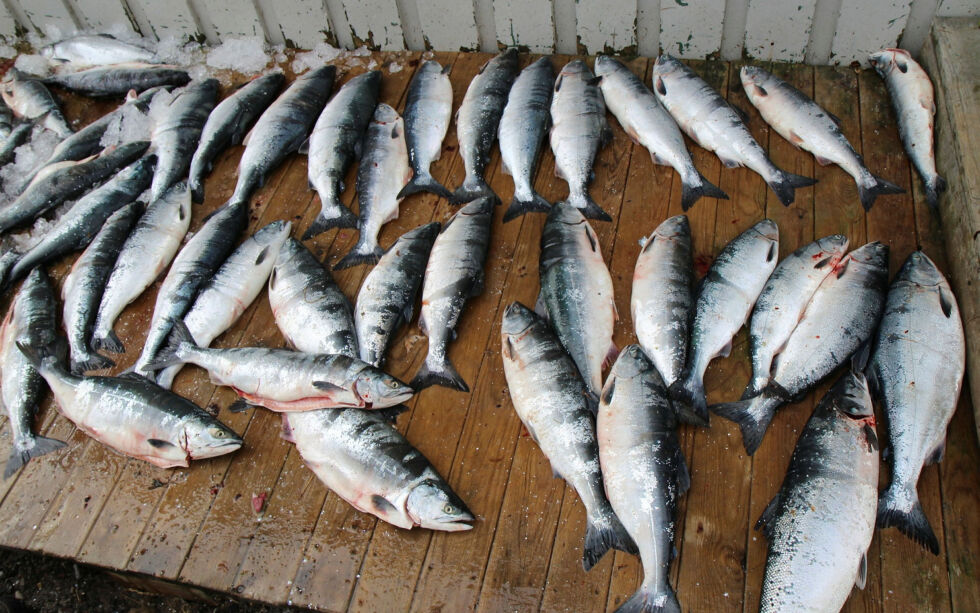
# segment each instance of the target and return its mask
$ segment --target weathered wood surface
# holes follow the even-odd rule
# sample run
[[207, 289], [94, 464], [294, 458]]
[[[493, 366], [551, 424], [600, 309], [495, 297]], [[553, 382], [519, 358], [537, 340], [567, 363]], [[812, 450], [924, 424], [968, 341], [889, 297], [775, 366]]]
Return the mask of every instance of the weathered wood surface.
[[[115, 454], [78, 431], [44, 399], [38, 431], [70, 443], [63, 451], [32, 461], [19, 475], [0, 483], [0, 546], [30, 549], [119, 570], [241, 595], [246, 598], [331, 611], [616, 610], [638, 586], [643, 573], [636, 558], [616, 551], [586, 574], [580, 566], [585, 513], [575, 491], [551, 475], [550, 466], [513, 412], [499, 357], [500, 310], [514, 299], [533, 305], [538, 288], [537, 267], [543, 215], [529, 215], [504, 225], [501, 206], [495, 211], [485, 293], [468, 304], [450, 353], [472, 390], [471, 394], [431, 387], [415, 397], [397, 427], [427, 456], [478, 516], [474, 530], [460, 534], [398, 529], [356, 511], [323, 486], [279, 434], [279, 419], [269, 411], [226, 412], [235, 394], [211, 384], [202, 370], [189, 366], [176, 378], [175, 389], [203, 406], [217, 405], [221, 419], [245, 438], [238, 453], [196, 463], [188, 470], [162, 470]], [[910, 251], [920, 245], [944, 268], [955, 247], [923, 200], [918, 180], [901, 150], [892, 111], [877, 75], [848, 69], [766, 64], [841, 118], [843, 131], [877, 173], [912, 190], [907, 195], [883, 197], [867, 215], [859, 205], [853, 180], [837, 167], [822, 167], [769, 129], [747, 101], [738, 78], [739, 63], [695, 62], [691, 66], [750, 115], [749, 128], [780, 168], [820, 179], [815, 187], [798, 190], [796, 203], [784, 208], [755, 173], [724, 169], [714, 155], [691, 144], [694, 162], [706, 177], [729, 194], [729, 201], [704, 199], [689, 211], [699, 276], [728, 241], [766, 215], [779, 223], [783, 256], [817, 237], [841, 231], [857, 246], [873, 239], [890, 244], [893, 274]], [[780, 485], [797, 437], [824, 385], [800, 402], [780, 409], [758, 453], [746, 457], [736, 425], [716, 417], [708, 431], [682, 427], [680, 440], [692, 472], [692, 488], [681, 502], [672, 578], [685, 611], [752, 611], [757, 609], [766, 553], [765, 539], [751, 527]], [[971, 611], [978, 600], [980, 456], [966, 392], [950, 431], [945, 463], [925, 469], [919, 489], [925, 512], [937, 529], [942, 553], [934, 558], [893, 529], [876, 535], [870, 550], [868, 587], [852, 594], [845, 611]], [[681, 184], [674, 170], [658, 165], [609, 118], [616, 137], [598, 156], [591, 194], [613, 217], [613, 223], [593, 223], [612, 276], [620, 318], [614, 333], [619, 347], [635, 341], [628, 303], [639, 239], [680, 209]], [[272, 174], [252, 202], [249, 232], [275, 219], [292, 219], [294, 235], [301, 235], [319, 210], [319, 199], [306, 185], [306, 157], [293, 156]], [[216, 341], [216, 346], [282, 345], [264, 291], [236, 324]], [[710, 401], [739, 397], [749, 375], [745, 331], [737, 335], [731, 357], [714, 361], [705, 378]], [[431, 220], [446, 221], [456, 208], [432, 195], [407, 198], [399, 218], [384, 228], [380, 243], [389, 246], [400, 233]], [[232, 193], [240, 146], [222, 154], [206, 184], [206, 202], [194, 208], [192, 230]], [[142, 346], [156, 287], [127, 308], [117, 327], [128, 350], [116, 369], [128, 367]], [[425, 341], [414, 323], [395, 338], [387, 362], [394, 374], [408, 380], [424, 358]], [[394, 58], [405, 69], [385, 75], [381, 98], [400, 109], [420, 53], [376, 55], [383, 68]], [[440, 53], [434, 58], [452, 67], [455, 105], [460, 104], [467, 85], [489, 56], [472, 53]], [[332, 265], [356, 242], [355, 230], [333, 230], [306, 242], [318, 257]], [[452, 188], [462, 182], [463, 170], [452, 126], [432, 175]], [[554, 176], [554, 157], [545, 150], [534, 183], [541, 194], [555, 202], [567, 194], [565, 182]], [[66, 96], [66, 114], [87, 122], [112, 107]], [[506, 204], [513, 186], [495, 152], [486, 179]], [[351, 300], [368, 269], [362, 266], [334, 275]], [[652, 62], [640, 57], [627, 65], [648, 80]], [[10, 448], [9, 423], [0, 422], [0, 457]], [[65, 258], [50, 269], [59, 283], [73, 258]], [[356, 201], [352, 168], [343, 201]], [[253, 494], [267, 497], [259, 514], [252, 509]], [[572, 56], [555, 56], [556, 69]]]

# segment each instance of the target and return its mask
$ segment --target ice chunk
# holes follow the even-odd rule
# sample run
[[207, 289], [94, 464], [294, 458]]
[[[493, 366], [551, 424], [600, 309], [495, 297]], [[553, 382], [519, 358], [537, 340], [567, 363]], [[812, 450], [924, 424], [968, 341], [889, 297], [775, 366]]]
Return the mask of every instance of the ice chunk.
[[399, 72], [403, 70], [404, 66], [402, 64], [393, 62], [388, 66], [389, 73], [394, 74]]
[[11, 202], [19, 195], [18, 191], [22, 186], [25, 177], [31, 174], [33, 170], [49, 159], [55, 147], [60, 141], [59, 137], [54, 133], [45, 129], [39, 125], [35, 125], [28, 141], [16, 149], [14, 161], [0, 168], [0, 184], [2, 184], [4, 203]]
[[13, 47], [9, 45], [5, 44], [0, 44], [0, 58], [6, 59], [13, 58], [18, 54], [17, 50]]
[[297, 53], [292, 64], [292, 70], [297, 74], [301, 74], [312, 68], [317, 67], [336, 59], [341, 55], [342, 51], [325, 42], [321, 42], [316, 44], [312, 50], [307, 52]]
[[51, 66], [47, 58], [41, 55], [25, 54], [21, 54], [15, 61], [14, 65], [18, 70], [31, 75], [42, 77], [47, 76], [51, 71]]
[[270, 58], [266, 51], [266, 45], [261, 37], [250, 37], [248, 38], [228, 38], [219, 46], [211, 49], [207, 55], [207, 65], [213, 68], [233, 70], [245, 74], [252, 74], [263, 70], [270, 62]]
[[[108, 147], [130, 142], [149, 139], [152, 123], [149, 116], [133, 104], [125, 104], [110, 122], [100, 142], [103, 147]], [[157, 99], [155, 95], [151, 105]]]

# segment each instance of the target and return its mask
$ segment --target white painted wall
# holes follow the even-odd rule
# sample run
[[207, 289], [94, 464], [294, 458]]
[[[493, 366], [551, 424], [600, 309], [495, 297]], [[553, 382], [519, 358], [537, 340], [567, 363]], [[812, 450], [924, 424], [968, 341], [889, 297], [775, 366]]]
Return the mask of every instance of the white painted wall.
[[500, 45], [521, 45], [536, 53], [590, 53], [635, 48], [643, 56], [654, 56], [661, 50], [683, 58], [719, 57], [736, 60], [744, 54], [765, 60], [806, 62], [815, 64], [865, 62], [869, 51], [899, 44], [917, 54], [935, 16], [980, 16], [980, 0], [0, 0], [0, 37], [13, 40], [20, 32], [71, 32], [80, 27], [102, 31], [130, 28], [150, 37], [202, 38], [214, 44], [231, 37], [261, 36], [272, 42], [310, 48], [324, 40], [346, 47], [369, 41], [378, 49], [495, 50]]

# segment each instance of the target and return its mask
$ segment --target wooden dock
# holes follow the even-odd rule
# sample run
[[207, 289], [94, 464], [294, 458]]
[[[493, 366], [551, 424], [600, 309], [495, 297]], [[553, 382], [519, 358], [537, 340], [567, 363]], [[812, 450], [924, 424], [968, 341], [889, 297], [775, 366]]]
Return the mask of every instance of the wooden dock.
[[[84, 435], [56, 412], [48, 394], [37, 423], [43, 435], [68, 441], [66, 449], [31, 462], [21, 473], [0, 483], [0, 544], [260, 600], [332, 611], [613, 611], [634, 591], [642, 574], [636, 557], [610, 553], [588, 574], [580, 565], [585, 512], [574, 491], [552, 475], [549, 464], [523, 429], [511, 405], [499, 355], [500, 310], [514, 299], [533, 305], [538, 289], [538, 252], [544, 215], [529, 215], [504, 225], [500, 206], [495, 215], [484, 294], [469, 303], [449, 352], [472, 393], [430, 388], [417, 395], [397, 426], [430, 460], [479, 518], [472, 532], [404, 531], [357, 512], [328, 490], [306, 469], [294, 447], [279, 438], [280, 418], [268, 410], [228, 413], [234, 392], [211, 385], [200, 368], [184, 368], [173, 388], [202, 406], [220, 408], [219, 418], [244, 437], [244, 447], [234, 454], [192, 464], [191, 469], [163, 470], [116, 454]], [[842, 119], [844, 131], [872, 171], [910, 190], [905, 195], [881, 197], [870, 214], [861, 209], [853, 180], [837, 167], [824, 167], [768, 129], [740, 89], [737, 62], [691, 62], [696, 71], [750, 114], [750, 128], [780, 168], [819, 179], [815, 187], [798, 190], [796, 203], [784, 208], [757, 175], [745, 169], [724, 170], [715, 156], [691, 144], [696, 166], [731, 199], [703, 199], [689, 212], [699, 275], [728, 241], [765, 216], [779, 223], [781, 256], [825, 234], [845, 233], [854, 247], [875, 239], [890, 245], [892, 274], [918, 245], [945, 269], [944, 239], [938, 218], [927, 208], [920, 185], [903, 151], [882, 81], [872, 71], [779, 64], [768, 66]], [[779, 486], [797, 438], [813, 406], [828, 385], [778, 413], [758, 453], [746, 457], [737, 425], [715, 417], [709, 430], [682, 427], [682, 444], [692, 472], [692, 487], [681, 503], [672, 579], [685, 612], [757, 611], [766, 553], [765, 539], [751, 527]], [[923, 506], [940, 539], [941, 555], [932, 556], [893, 529], [876, 534], [870, 550], [868, 588], [853, 593], [845, 611], [977, 611], [980, 595], [980, 455], [966, 389], [949, 433], [945, 462], [924, 470], [919, 489]], [[681, 184], [674, 170], [659, 166], [610, 119], [616, 138], [599, 154], [592, 194], [614, 221], [593, 223], [612, 273], [620, 317], [614, 338], [620, 346], [635, 341], [628, 302], [638, 240], [668, 216], [679, 214]], [[319, 211], [319, 200], [307, 185], [306, 157], [292, 156], [253, 198], [249, 232], [276, 219], [291, 219], [299, 237]], [[235, 325], [215, 342], [217, 346], [283, 345], [264, 292]], [[739, 397], [750, 371], [744, 330], [737, 336], [732, 356], [713, 362], [706, 379], [710, 403]], [[404, 200], [400, 218], [383, 228], [382, 246], [417, 224], [448, 219], [456, 208], [428, 194]], [[381, 99], [401, 110], [420, 53], [373, 55], [385, 72]], [[132, 304], [116, 326], [128, 351], [116, 368], [125, 369], [136, 359], [147, 329], [156, 288]], [[193, 230], [232, 193], [240, 147], [223, 154], [206, 185], [206, 203], [194, 208]], [[388, 363], [393, 373], [408, 380], [424, 359], [425, 339], [414, 325], [393, 340]], [[436, 52], [435, 59], [450, 65], [456, 106], [489, 54]], [[463, 170], [453, 125], [432, 175], [451, 188], [462, 182]], [[306, 243], [331, 266], [355, 244], [356, 231], [334, 230]], [[546, 150], [536, 178], [536, 190], [554, 202], [567, 194], [564, 182], [554, 176], [554, 158]], [[90, 121], [112, 106], [64, 96], [68, 117]], [[486, 177], [506, 204], [514, 188], [495, 154]], [[353, 301], [368, 266], [337, 272], [336, 280]], [[628, 64], [648, 81], [653, 61], [642, 57]], [[10, 448], [9, 423], [0, 424], [0, 456]], [[266, 495], [263, 511], [255, 513], [252, 497]], [[71, 258], [52, 267], [60, 281]], [[351, 171], [344, 202], [355, 200]], [[572, 58], [555, 56], [556, 69]]]

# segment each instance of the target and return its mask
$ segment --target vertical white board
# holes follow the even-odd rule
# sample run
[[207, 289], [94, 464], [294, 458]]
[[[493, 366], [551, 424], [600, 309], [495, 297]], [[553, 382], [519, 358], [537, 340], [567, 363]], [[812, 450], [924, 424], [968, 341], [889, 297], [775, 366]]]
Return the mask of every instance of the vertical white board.
[[121, 0], [71, 0], [76, 14], [84, 26], [102, 32], [109, 32], [114, 26], [118, 27], [120, 24], [134, 31], [137, 29], [134, 25]]
[[660, 31], [661, 27], [660, 16], [660, 0], [637, 0], [637, 50], [639, 55], [649, 57], [656, 57], [660, 52]]
[[555, 49], [555, 28], [551, 0], [495, 0], [494, 7], [496, 41], [502, 45], [526, 47], [533, 53], [553, 53]]
[[270, 41], [277, 44], [285, 43], [292, 47], [309, 49], [318, 43], [326, 40], [331, 30], [326, 8], [323, 0], [290, 0], [286, 2], [282, 0], [257, 0], [257, 5], [263, 16]]
[[12, 42], [16, 38], [18, 26], [16, 19], [5, 3], [0, 2], [0, 37]]
[[939, 3], [939, 0], [913, 0], [911, 6], [908, 20], [899, 42], [900, 47], [909, 51], [914, 57], [918, 55], [927, 37]]
[[943, 17], [980, 16], [980, 3], [976, 0], [941, 0], [936, 13], [937, 16]]
[[802, 62], [805, 56], [814, 15], [816, 0], [797, 0], [790, 2], [783, 0], [750, 0], [746, 22], [745, 52], [751, 57], [763, 60], [776, 60], [790, 62]]
[[856, 61], [863, 66], [868, 66], [868, 55], [882, 48], [895, 46], [906, 24], [910, 10], [911, 0], [877, 0], [871, 3], [864, 0], [843, 0], [831, 52], [830, 62], [846, 65]]
[[680, 58], [701, 59], [710, 54], [720, 51], [725, 5], [724, 0], [661, 0], [661, 26], [660, 45], [664, 52]]
[[74, 33], [78, 30], [78, 26], [64, 2], [60, 0], [21, 0], [20, 4], [26, 17], [37, 30], [44, 34], [54, 33], [52, 28], [57, 30], [57, 34], [63, 37]]
[[[198, 14], [203, 23], [209, 22], [218, 40], [224, 40], [228, 38], [259, 37], [265, 38], [265, 32], [255, 6], [251, 0], [199, 0], [198, 7], [204, 9]], [[289, 4], [290, 10], [296, 10], [291, 0]]]
[[353, 48], [353, 42], [351, 30], [344, 5], [342, 0], [325, 0], [325, 4], [332, 32], [336, 38], [336, 43], [340, 46], [346, 48]]
[[[381, 50], [397, 50], [404, 49], [404, 36], [399, 17], [397, 7], [394, 0], [345, 0], [344, 4], [353, 40], [355, 46], [362, 44], [372, 45]], [[471, 12], [473, 5], [468, 5]]]
[[396, 0], [396, 4], [400, 18], [400, 21], [403, 31], [406, 48], [415, 51], [421, 51], [425, 50], [425, 43], [418, 12], [418, 8], [415, 0]]
[[156, 0], [128, 0], [130, 6], [137, 18], [138, 22], [142, 21], [139, 14], [143, 15], [151, 31], [147, 31], [141, 26], [142, 33], [146, 36], [155, 36], [159, 39], [173, 38], [182, 39], [197, 37], [200, 33], [197, 24], [186, 0], [171, 0], [167, 2], [160, 2]]
[[742, 57], [744, 49], [748, 7], [749, 0], [726, 0], [723, 22], [722, 35], [720, 47], [720, 55], [723, 60], [737, 60]]
[[554, 5], [553, 11], [555, 26], [555, 49], [556, 53], [565, 54], [578, 54], [576, 27], [575, 0], [552, 0]]
[[476, 23], [474, 7], [470, 0], [418, 0], [417, 5], [423, 33], [428, 45], [434, 50], [442, 51], [471, 50], [479, 50], [479, 38]]
[[577, 0], [575, 7], [577, 24], [578, 43], [584, 45], [586, 53], [593, 54], [605, 51], [618, 51], [635, 47], [637, 41], [636, 30], [637, 4], [636, 0]]
[[475, 22], [477, 30], [480, 51], [485, 52], [498, 52], [496, 33], [495, 9], [493, 0], [473, 0]]

